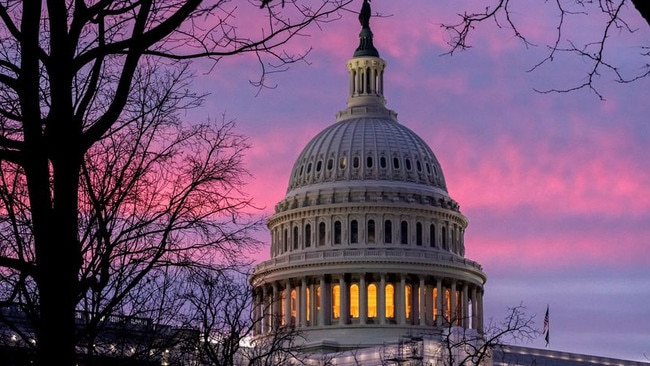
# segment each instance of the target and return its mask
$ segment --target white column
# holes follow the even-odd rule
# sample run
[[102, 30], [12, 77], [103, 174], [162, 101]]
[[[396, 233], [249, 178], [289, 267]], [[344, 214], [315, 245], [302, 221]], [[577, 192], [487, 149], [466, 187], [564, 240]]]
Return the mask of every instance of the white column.
[[400, 273], [400, 280], [398, 290], [398, 295], [397, 293], [398, 300], [396, 303], [397, 308], [396, 310], [398, 315], [397, 316], [398, 324], [403, 325], [406, 323], [405, 319], [406, 313], [405, 315], [406, 309], [406, 302], [405, 275]]
[[426, 304], [426, 298], [428, 293], [425, 285], [424, 277], [420, 276], [419, 279], [419, 286], [418, 291], [416, 294], [418, 298], [419, 302], [418, 309], [419, 323], [422, 327], [426, 325], [426, 317], [427, 313]]
[[379, 310], [378, 317], [379, 315], [379, 324], [386, 324], [386, 299], [385, 290], [386, 286], [385, 273], [380, 273], [379, 297], [379, 302], [378, 306]]
[[361, 273], [359, 283], [359, 324], [366, 324], [367, 318], [368, 301], [367, 294], [367, 289], [365, 277], [365, 273]]
[[456, 288], [456, 280], [453, 280], [451, 284], [450, 292], [451, 300], [451, 308], [450, 315], [451, 313], [450, 321], [455, 325], [457, 325], [460, 319], [458, 319], [457, 314], [457, 306], [458, 308], [456, 293], [457, 289]]
[[472, 286], [471, 295], [472, 311], [471, 324], [471, 328], [473, 329], [477, 329], [477, 318], [478, 320], [477, 311], [477, 299], [476, 286]]
[[280, 298], [278, 286], [277, 282], [272, 282], [272, 290], [271, 313], [271, 329], [277, 329], [279, 325], [280, 320], [279, 315], [279, 311], [280, 303], [279, 305]]
[[307, 327], [307, 320], [306, 316], [307, 310], [307, 303], [306, 299], [307, 291], [307, 287], [306, 278], [302, 277], [301, 279], [300, 298], [298, 310], [300, 321], [299, 323], [301, 327]]
[[441, 326], [442, 325], [442, 321], [445, 313], [445, 310], [443, 306], [446, 302], [444, 300], [444, 291], [442, 285], [442, 281], [441, 277], [436, 279], [437, 289], [437, 297], [436, 299], [438, 312], [437, 316], [435, 320], [437, 326]]
[[340, 296], [340, 301], [339, 324], [342, 325], [347, 324], [349, 316], [349, 292], [347, 284], [345, 280], [345, 274], [342, 273], [339, 278], [339, 282], [340, 290], [339, 292]]
[[269, 320], [269, 313], [268, 304], [270, 303], [268, 300], [267, 286], [262, 286], [262, 310], [261, 329], [261, 333], [267, 333], [270, 327], [268, 322]]
[[319, 287], [320, 295], [320, 310], [318, 314], [318, 325], [322, 326], [326, 324], [326, 319], [325, 315], [329, 310], [327, 306], [327, 302], [328, 292], [326, 289], [325, 277], [321, 274]]
[[469, 291], [467, 282], [464, 282], [462, 292], [462, 306], [463, 328], [468, 329], [469, 327], [469, 306], [468, 291]]
[[284, 292], [285, 296], [284, 301], [284, 311], [285, 309], [284, 318], [284, 324], [288, 326], [291, 325], [291, 285], [290, 280], [287, 279], [285, 282], [285, 287]]

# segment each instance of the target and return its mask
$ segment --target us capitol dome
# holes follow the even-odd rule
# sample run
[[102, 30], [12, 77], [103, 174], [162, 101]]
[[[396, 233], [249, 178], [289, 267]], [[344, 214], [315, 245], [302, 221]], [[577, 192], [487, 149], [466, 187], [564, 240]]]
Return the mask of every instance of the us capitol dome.
[[486, 277], [480, 264], [465, 257], [465, 233], [468, 223], [458, 204], [449, 194], [440, 162], [426, 142], [397, 119], [397, 113], [387, 108], [384, 96], [384, 73], [386, 64], [373, 44], [373, 35], [369, 26], [370, 10], [366, 0], [359, 17], [362, 28], [359, 36], [360, 44], [347, 64], [349, 79], [347, 106], [336, 114], [335, 121], [319, 133], [305, 146], [293, 165], [285, 197], [275, 207], [275, 213], [266, 221], [271, 235], [271, 259], [258, 264], [250, 278], [255, 298], [256, 336], [262, 336], [281, 326], [297, 327], [304, 338], [303, 347], [314, 349], [343, 350], [375, 346], [393, 342], [408, 334], [434, 334], [452, 326], [483, 332], [483, 296]]

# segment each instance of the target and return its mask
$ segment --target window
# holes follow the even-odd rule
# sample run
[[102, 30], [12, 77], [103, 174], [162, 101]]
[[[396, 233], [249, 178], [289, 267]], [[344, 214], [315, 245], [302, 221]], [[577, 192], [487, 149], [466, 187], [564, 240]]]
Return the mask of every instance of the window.
[[294, 250], [298, 249], [298, 233], [299, 231], [297, 226], [294, 226], [293, 231], [293, 248]]
[[310, 247], [311, 245], [311, 226], [310, 224], [306, 224], [305, 227], [304, 247]]
[[286, 304], [286, 296], [285, 291], [281, 291], [280, 296], [280, 321], [281, 325], [286, 325], [286, 318], [285, 314], [287, 313]]
[[406, 169], [410, 171], [411, 169], [412, 168], [410, 159], [407, 158], [405, 161]]
[[372, 157], [368, 156], [366, 160], [366, 164], [367, 168], [372, 168], [373, 166], [373, 161]]
[[328, 159], [327, 166], [327, 170], [331, 170], [333, 167], [333, 159], [329, 158], [331, 159]]
[[316, 171], [319, 172], [321, 171], [322, 167], [322, 161], [319, 160], [317, 163], [316, 167]]
[[284, 252], [287, 252], [288, 250], [288, 229], [285, 228], [283, 232], [284, 234], [283, 240], [284, 248]]
[[318, 245], [321, 246], [325, 245], [326, 235], [326, 224], [323, 222], [322, 221], [319, 225], [319, 234]]
[[353, 168], [359, 168], [360, 162], [360, 160], [358, 156], [355, 156], [353, 159]]
[[429, 228], [429, 243], [430, 247], [435, 247], [436, 245], [435, 234], [435, 225], [433, 224], [431, 224]]
[[437, 287], [434, 287], [432, 292], [433, 310], [433, 317], [434, 321], [436, 321], [438, 316], [440, 315], [440, 313], [438, 307], [438, 291]]
[[422, 224], [419, 222], [417, 223], [416, 224], [416, 245], [421, 246], [422, 246], [423, 242]]
[[297, 312], [297, 291], [293, 288], [290, 293], [290, 302], [291, 310], [290, 308], [291, 314], [290, 312], [291, 321], [291, 325], [295, 325], [296, 324]]
[[358, 243], [358, 221], [356, 220], [352, 220], [350, 223], [350, 243], [354, 244]]
[[387, 243], [392, 243], [392, 224], [390, 220], [386, 220], [384, 224], [384, 242]]
[[385, 289], [385, 304], [386, 318], [394, 318], [394, 286], [391, 284], [386, 284]]
[[335, 221], [334, 226], [334, 244], [341, 244], [341, 239], [342, 231], [341, 222], [339, 221]]
[[370, 284], [367, 288], [367, 314], [369, 318], [375, 318], [377, 315], [377, 288], [376, 284]]
[[347, 166], [347, 158], [344, 154], [343, 156], [341, 156], [339, 163], [339, 168], [341, 169], [345, 169]]
[[393, 168], [395, 169], [399, 169], [399, 159], [396, 157], [394, 157], [393, 160]]
[[305, 303], [306, 309], [306, 321], [310, 322], [310, 304], [311, 306], [310, 297], [310, 289], [308, 286], [306, 289], [306, 305]]
[[442, 247], [444, 250], [448, 250], [447, 241], [447, 232], [446, 227], [443, 226], [442, 229]]
[[407, 284], [404, 289], [405, 291], [405, 316], [406, 320], [411, 318], [412, 304], [412, 296], [413, 294], [411, 285]]
[[359, 286], [356, 284], [352, 284], [350, 287], [350, 314], [351, 318], [359, 318]]
[[386, 168], [387, 164], [386, 159], [385, 157], [381, 157], [380, 160], [380, 167], [382, 168]]
[[371, 219], [369, 219], [367, 225], [367, 232], [368, 230], [367, 237], [367, 242], [370, 243], [375, 243], [375, 221]]
[[332, 286], [332, 314], [332, 319], [338, 319], [340, 316], [340, 285], [337, 284]]
[[401, 244], [408, 244], [408, 225], [407, 221], [402, 221], [401, 223], [400, 232], [401, 240]]

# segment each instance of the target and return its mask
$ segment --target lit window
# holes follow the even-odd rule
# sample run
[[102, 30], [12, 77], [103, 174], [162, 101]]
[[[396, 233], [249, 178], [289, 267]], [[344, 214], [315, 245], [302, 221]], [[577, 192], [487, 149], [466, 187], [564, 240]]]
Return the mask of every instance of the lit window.
[[352, 284], [350, 287], [350, 316], [353, 318], [358, 318], [359, 316], [359, 286], [356, 284]]
[[368, 317], [371, 318], [375, 318], [377, 315], [377, 286], [374, 284], [369, 284], [367, 290], [367, 303], [368, 309], [367, 307]]
[[405, 288], [405, 315], [406, 319], [410, 319], [411, 315], [412, 305], [412, 288], [410, 285], [406, 285]]
[[385, 288], [385, 304], [386, 318], [394, 318], [394, 286], [391, 284], [387, 284]]
[[340, 315], [340, 286], [338, 285], [333, 285], [332, 288], [332, 318], [334, 319], [338, 319]]

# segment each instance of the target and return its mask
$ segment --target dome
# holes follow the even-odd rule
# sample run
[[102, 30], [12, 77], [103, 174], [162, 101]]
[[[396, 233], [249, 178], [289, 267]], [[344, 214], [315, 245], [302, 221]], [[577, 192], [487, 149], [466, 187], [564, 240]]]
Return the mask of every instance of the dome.
[[316, 350], [345, 350], [394, 342], [406, 334], [437, 334], [450, 326], [464, 327], [467, 331], [483, 332], [482, 304], [485, 275], [480, 264], [466, 258], [464, 234], [469, 222], [448, 192], [441, 166], [433, 151], [422, 138], [397, 120], [397, 113], [385, 107], [383, 75], [386, 64], [373, 45], [369, 22], [369, 2], [365, 0], [359, 19], [361, 23], [360, 44], [347, 64], [349, 79], [349, 91], [346, 108], [338, 112], [335, 121], [310, 140], [298, 156], [292, 168], [286, 193], [267, 222], [271, 238], [270, 259], [258, 264], [249, 279], [255, 294], [256, 336], [264, 337], [285, 326], [298, 328], [303, 339], [301, 347]]
[[377, 182], [384, 181], [392, 184], [409, 183], [420, 191], [440, 195], [446, 195], [447, 191], [441, 167], [431, 148], [416, 134], [393, 118], [367, 117], [356, 117], [337, 122], [322, 131], [308, 143], [298, 157], [293, 167], [287, 193], [291, 196], [307, 189], [314, 189], [318, 186], [327, 187], [358, 185], [366, 185], [373, 181]]

